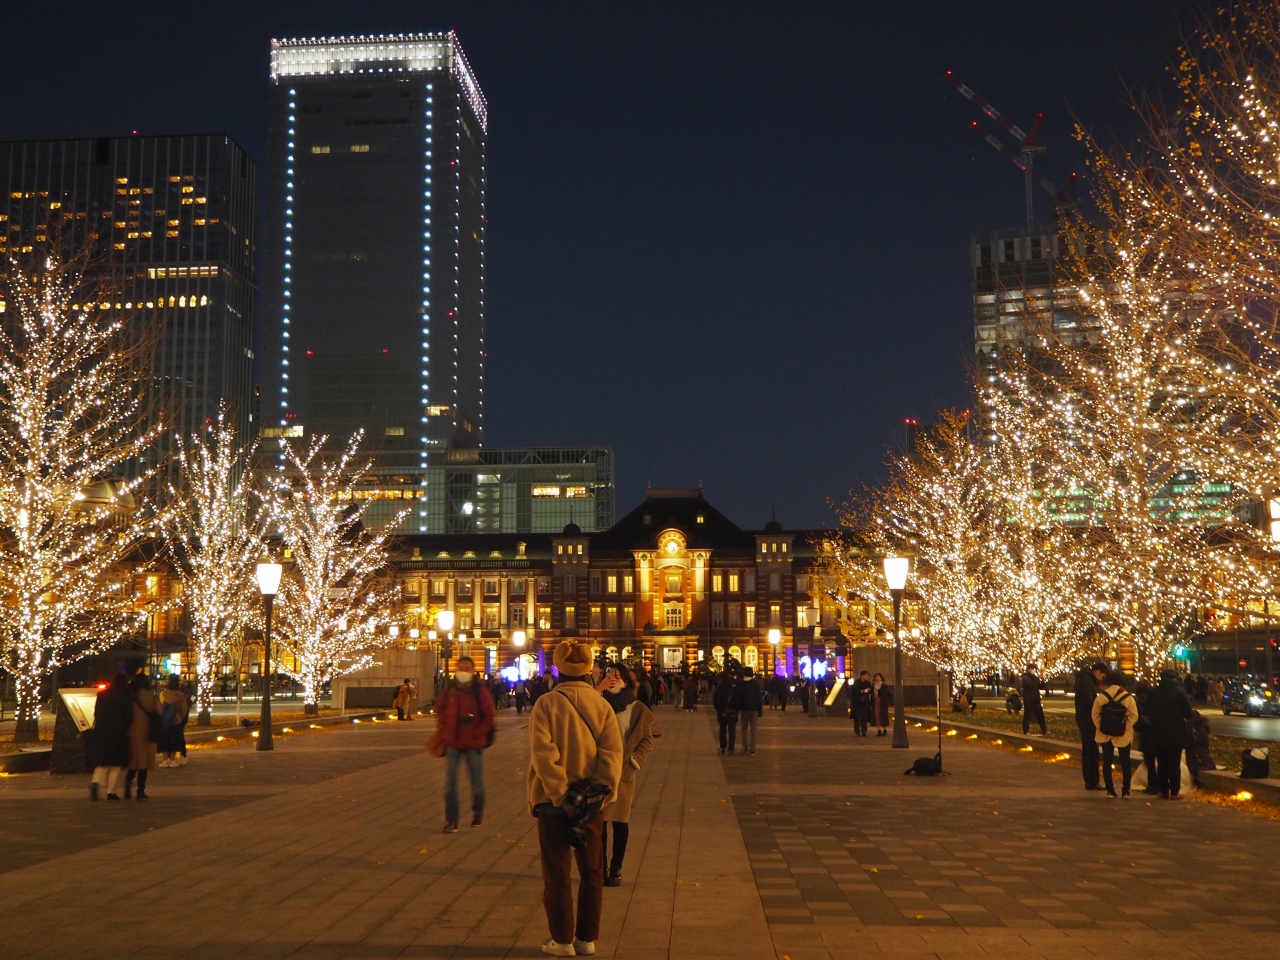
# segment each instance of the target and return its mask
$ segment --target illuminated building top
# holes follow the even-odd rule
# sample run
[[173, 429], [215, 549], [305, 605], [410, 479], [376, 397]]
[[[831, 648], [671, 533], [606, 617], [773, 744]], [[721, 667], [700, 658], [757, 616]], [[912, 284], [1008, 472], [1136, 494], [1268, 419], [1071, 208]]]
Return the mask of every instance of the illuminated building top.
[[454, 32], [434, 34], [411, 34], [271, 40], [270, 72], [273, 83], [285, 77], [307, 77], [340, 74], [419, 72], [451, 70], [457, 78], [470, 105], [481, 125], [487, 131], [487, 104], [477, 81]]

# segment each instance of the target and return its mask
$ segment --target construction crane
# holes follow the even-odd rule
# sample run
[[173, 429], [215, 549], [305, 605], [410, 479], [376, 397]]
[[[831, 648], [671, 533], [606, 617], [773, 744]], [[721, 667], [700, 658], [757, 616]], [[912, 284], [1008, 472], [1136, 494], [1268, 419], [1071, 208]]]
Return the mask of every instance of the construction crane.
[[970, 128], [1024, 174], [1027, 229], [1031, 232], [1034, 226], [1033, 186], [1038, 184], [1055, 198], [1056, 205], [1068, 202], [1077, 176], [1073, 173], [1069, 175], [1066, 188], [1061, 190], [1049, 179], [1035, 173], [1035, 158], [1047, 149], [1035, 140], [1043, 121], [1043, 114], [1038, 114], [1030, 132], [1026, 132], [948, 70], [944, 74], [944, 79], [1012, 137], [1018, 141], [1018, 153], [1014, 152], [1004, 141], [975, 121], [971, 123]]

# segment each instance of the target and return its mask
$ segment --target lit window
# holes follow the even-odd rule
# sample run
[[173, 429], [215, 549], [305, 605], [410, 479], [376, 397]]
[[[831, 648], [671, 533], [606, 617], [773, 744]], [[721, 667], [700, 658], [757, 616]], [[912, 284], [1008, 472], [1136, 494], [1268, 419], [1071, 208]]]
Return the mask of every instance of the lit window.
[[352, 144], [349, 150], [353, 153], [368, 153], [370, 148], [368, 144]]
[[427, 414], [429, 417], [448, 416], [451, 408], [447, 405], [432, 405], [427, 407]]
[[712, 591], [718, 593], [723, 591], [723, 575], [719, 573], [714, 573], [712, 576]]
[[[608, 593], [612, 594], [617, 592], [617, 583], [618, 579], [616, 574], [609, 574], [606, 579]], [[0, 312], [3, 312], [3, 302], [0, 302]]]
[[534, 498], [558, 498], [561, 494], [561, 490], [559, 486], [533, 486], [531, 490], [531, 496]]
[[403, 426], [392, 426], [384, 428], [384, 436], [405, 436], [405, 431]]
[[681, 574], [667, 574], [665, 577], [665, 592], [668, 594], [678, 594], [682, 592], [683, 582], [683, 578]]
[[758, 649], [755, 645], [748, 645], [745, 649], [742, 661], [743, 665], [747, 667], [756, 668], [759, 660]]
[[754, 629], [756, 625], [756, 609], [754, 605], [748, 604], [746, 608], [746, 628], [750, 629]]
[[623, 578], [623, 593], [634, 593], [634, 578], [632, 574], [625, 574]]
[[586, 486], [566, 486], [564, 489], [564, 496], [567, 498], [583, 498], [587, 496], [587, 490]]
[[304, 426], [300, 424], [296, 424], [285, 427], [264, 427], [261, 435], [265, 438], [298, 438], [304, 436]]
[[739, 575], [736, 573], [730, 573], [728, 578], [729, 582], [729, 592], [738, 592], [740, 588], [739, 585]]
[[184, 194], [194, 193], [194, 187], [190, 186], [184, 185], [180, 191]]
[[328, 145], [313, 145], [311, 148], [311, 154], [328, 154], [332, 151]]
[[681, 604], [669, 604], [665, 607], [664, 624], [667, 629], [680, 629], [684, 627], [683, 608]]
[[808, 612], [808, 607], [805, 605], [799, 605], [796, 609], [796, 623], [797, 627], [809, 627]]

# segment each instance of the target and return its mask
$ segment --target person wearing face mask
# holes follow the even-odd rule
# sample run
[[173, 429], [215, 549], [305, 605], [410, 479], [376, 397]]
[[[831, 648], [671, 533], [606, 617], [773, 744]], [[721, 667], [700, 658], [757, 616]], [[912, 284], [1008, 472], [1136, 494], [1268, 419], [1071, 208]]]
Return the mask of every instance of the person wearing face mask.
[[485, 802], [483, 767], [483, 750], [490, 746], [495, 714], [493, 698], [484, 684], [476, 681], [473, 661], [468, 657], [460, 657], [455, 672], [443, 689], [437, 709], [437, 720], [440, 737], [446, 749], [445, 819], [444, 833], [458, 832], [459, 805], [457, 788], [458, 768], [464, 758], [467, 765], [472, 792], [473, 828], [482, 825]]
[[[637, 686], [634, 676], [626, 666], [621, 664], [598, 671], [597, 689], [613, 709], [623, 743], [622, 772], [616, 798], [602, 808], [602, 856], [607, 867], [604, 886], [615, 887], [622, 885], [621, 871], [629, 837], [629, 821], [636, 788], [636, 778], [652, 749], [655, 737], [660, 736], [653, 713], [637, 696]], [[612, 858], [607, 857], [609, 824], [613, 826]]]

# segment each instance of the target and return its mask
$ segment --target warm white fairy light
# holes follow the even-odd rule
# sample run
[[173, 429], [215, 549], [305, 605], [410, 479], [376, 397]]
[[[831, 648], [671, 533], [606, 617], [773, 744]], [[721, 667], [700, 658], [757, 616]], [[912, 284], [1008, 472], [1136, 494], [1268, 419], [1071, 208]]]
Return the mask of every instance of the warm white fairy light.
[[[142, 399], [150, 355], [119, 309], [73, 310], [73, 303], [109, 299], [110, 289], [90, 290], [96, 284], [81, 275], [80, 264], [49, 260], [36, 266], [6, 260], [0, 268], [0, 298], [6, 302], [5, 321], [0, 326], [0, 577], [6, 612], [0, 634], [0, 667], [14, 676], [17, 698], [17, 739], [37, 738], [40, 681], [57, 666], [109, 647], [134, 632], [141, 621], [123, 564], [154, 532], [160, 518], [144, 493], [151, 476], [140, 463], [156, 437], [157, 426], [148, 428]], [[122, 480], [131, 465], [135, 479]]]
[[232, 426], [221, 411], [215, 424], [208, 425], [203, 433], [187, 438], [180, 452], [180, 485], [173, 493], [174, 509], [168, 525], [173, 566], [183, 585], [183, 601], [191, 624], [190, 653], [196, 665], [198, 722], [206, 725], [211, 714], [214, 674], [246, 627], [256, 620], [258, 597], [253, 581], [254, 567], [264, 551], [257, 520], [251, 513], [253, 504], [246, 494], [253, 487], [252, 454], [239, 446]]
[[325, 457], [325, 437], [317, 437], [303, 453], [286, 440], [280, 441], [286, 470], [266, 496], [272, 524], [289, 556], [276, 604], [273, 634], [280, 652], [276, 667], [302, 684], [306, 708], [312, 711], [325, 684], [334, 678], [369, 665], [375, 650], [393, 641], [389, 627], [399, 622], [400, 589], [388, 571], [387, 538], [408, 511], [404, 510], [376, 532], [367, 531], [360, 522], [372, 501], [353, 497], [356, 481], [367, 473], [371, 464], [355, 460], [362, 433], [356, 433], [337, 457]]

